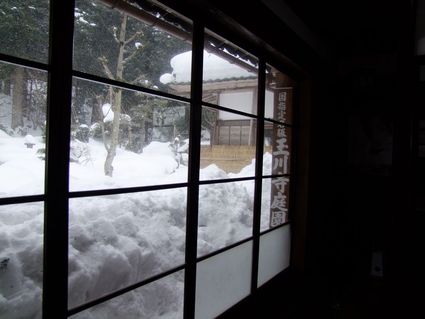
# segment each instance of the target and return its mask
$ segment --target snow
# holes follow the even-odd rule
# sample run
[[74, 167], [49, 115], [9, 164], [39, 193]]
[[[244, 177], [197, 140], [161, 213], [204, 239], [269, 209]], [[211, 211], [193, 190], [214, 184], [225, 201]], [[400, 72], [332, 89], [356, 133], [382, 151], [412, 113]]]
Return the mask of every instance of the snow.
[[[142, 280], [184, 263], [187, 189], [183, 187], [155, 191], [69, 199], [69, 307], [74, 307]], [[0, 206], [0, 318], [41, 318], [43, 215], [43, 203], [29, 203], [25, 204]], [[76, 160], [70, 163], [70, 191], [165, 184], [187, 182], [188, 166], [178, 164], [169, 143], [151, 142], [140, 155], [119, 147], [114, 162], [114, 176], [109, 178], [103, 174], [103, 165], [106, 153], [103, 143], [90, 139], [88, 144], [73, 140], [71, 146], [71, 152]], [[200, 191], [198, 255], [208, 253], [250, 236], [252, 232], [253, 181], [202, 185]], [[184, 274], [180, 272], [119, 297], [78, 315], [72, 318], [181, 318]], [[0, 129], [0, 197], [6, 197], [41, 194], [44, 188], [44, 162], [36, 150], [44, 148], [43, 137], [34, 135], [31, 139], [36, 143], [31, 150], [24, 145], [26, 137], [10, 136]], [[214, 164], [200, 170], [201, 180], [221, 178], [253, 176], [255, 165], [254, 161], [238, 174], [228, 174]], [[265, 169], [270, 168], [271, 156], [265, 154]], [[107, 118], [111, 112], [110, 105], [103, 108]], [[266, 224], [268, 215], [262, 219]]]
[[24, 139], [26, 145], [27, 144], [36, 144], [36, 140], [35, 139], [32, 135], [28, 134], [27, 134]]
[[[227, 60], [204, 50], [203, 81], [212, 81], [236, 78], [249, 78], [257, 76], [255, 74], [227, 61]], [[185, 83], [190, 82], [191, 76], [191, 62], [192, 54], [191, 50], [186, 52], [182, 53], [175, 56], [171, 59], [170, 63], [173, 70], [171, 74], [168, 73], [164, 74], [160, 77], [160, 81], [164, 84], [177, 83]]]
[[175, 79], [173, 75], [174, 74], [167, 73], [162, 75], [161, 74], [160, 81], [161, 83], [166, 84], [167, 84], [174, 81]]
[[42, 193], [44, 186], [44, 161], [38, 160], [37, 149], [44, 147], [41, 137], [33, 137], [35, 144], [32, 149], [25, 147], [25, 137], [11, 137], [1, 130], [0, 131], [0, 174], [2, 182], [0, 184], [0, 197], [12, 196], [31, 195]]
[[114, 117], [114, 112], [113, 112], [111, 104], [107, 103], [102, 106], [102, 110], [104, 118], [103, 120], [105, 123], [108, 122], [112, 122]]
[[41, 295], [42, 273], [40, 265], [42, 260], [42, 241], [43, 223], [42, 206], [38, 203], [30, 203], [32, 204], [0, 206], [0, 300], [0, 318], [16, 319], [21, 318], [41, 318], [41, 311], [39, 306], [41, 301]]
[[79, 158], [79, 162], [74, 162], [70, 163], [70, 189], [74, 191], [107, 188], [115, 188], [140, 186], [160, 184], [178, 183], [187, 181], [187, 167], [182, 166], [178, 168], [178, 164], [174, 158], [174, 154], [167, 143], [153, 142], [143, 149], [143, 153], [139, 154], [126, 151], [121, 148], [117, 148], [117, 156], [113, 163], [114, 171], [114, 177], [112, 178], [104, 175], [103, 170], [104, 161], [106, 157], [106, 151], [102, 142], [95, 141], [91, 140], [88, 152], [80, 151], [80, 153], [84, 153]]

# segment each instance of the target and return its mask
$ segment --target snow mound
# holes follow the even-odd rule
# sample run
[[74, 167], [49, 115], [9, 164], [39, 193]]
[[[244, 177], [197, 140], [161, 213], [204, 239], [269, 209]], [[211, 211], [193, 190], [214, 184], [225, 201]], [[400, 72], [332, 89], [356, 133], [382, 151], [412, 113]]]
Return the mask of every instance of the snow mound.
[[174, 156], [172, 151], [168, 143], [156, 142], [154, 141], [150, 143], [150, 144], [143, 148], [143, 151], [144, 155], [153, 156], [163, 155], [172, 157]]
[[228, 177], [226, 172], [218, 167], [216, 164], [211, 164], [209, 165], [200, 171], [200, 178], [201, 180], [224, 179]]
[[[187, 189], [183, 187], [156, 191], [69, 199], [69, 308], [75, 307], [155, 275], [184, 263]], [[0, 206], [0, 318], [41, 318], [43, 239], [43, 205], [39, 203]], [[103, 165], [106, 153], [103, 143], [90, 139], [89, 144], [73, 141], [72, 146], [75, 161], [70, 163], [70, 187], [72, 191], [105, 188], [113, 188], [186, 182], [188, 171], [186, 166], [177, 162], [169, 143], [152, 142], [139, 154], [118, 147], [114, 164], [113, 178], [103, 175]], [[251, 236], [252, 232], [252, 213], [254, 181], [200, 185], [198, 255], [203, 255]], [[184, 281], [184, 274], [180, 272], [114, 299], [75, 316], [75, 318], [175, 318], [181, 316]], [[29, 149], [24, 146], [25, 137], [11, 137], [0, 130], [0, 175], [7, 183], [0, 183], [0, 197], [42, 193], [44, 185], [44, 161], [37, 156], [37, 149], [44, 147], [42, 136], [34, 136], [35, 148]], [[201, 179], [222, 179], [252, 175], [255, 165], [254, 161], [238, 173], [231, 176], [214, 164], [199, 171]], [[271, 167], [271, 155], [266, 154], [264, 161], [266, 167]], [[264, 204], [267, 210], [267, 200]]]

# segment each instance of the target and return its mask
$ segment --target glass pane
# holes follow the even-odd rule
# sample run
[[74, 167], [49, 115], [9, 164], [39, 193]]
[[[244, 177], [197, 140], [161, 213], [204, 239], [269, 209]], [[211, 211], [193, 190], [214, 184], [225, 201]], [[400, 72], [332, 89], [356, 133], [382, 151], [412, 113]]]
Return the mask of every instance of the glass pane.
[[278, 226], [288, 221], [289, 195], [290, 179], [285, 177], [281, 177], [277, 178], [269, 178], [263, 179], [262, 188], [262, 197], [261, 220], [261, 231]]
[[272, 67], [268, 65], [267, 69], [266, 82], [265, 111], [265, 117], [273, 119], [283, 123], [292, 123], [293, 105], [293, 90], [294, 82], [291, 78]]
[[0, 63], [0, 174], [1, 178], [0, 189], [0, 197], [4, 197], [39, 194], [44, 193], [45, 141], [47, 82], [47, 73], [27, 68]]
[[287, 268], [290, 264], [290, 249], [291, 239], [290, 226], [288, 225], [272, 231], [260, 237], [259, 259], [258, 282], [258, 287], [262, 285]]
[[70, 190], [79, 190], [111, 188], [178, 183], [187, 181], [189, 115], [189, 104], [148, 95], [138, 92], [120, 89], [111, 86], [75, 79], [72, 112], [70, 162]]
[[[181, 67], [190, 74], [191, 56], [190, 51], [191, 27], [189, 23], [180, 20], [169, 11], [162, 10], [150, 3], [146, 4], [146, 10], [142, 9], [132, 2], [133, 12], [138, 18], [108, 7], [99, 1], [77, 0], [75, 14], [74, 55], [74, 65], [77, 70], [107, 78], [125, 82], [156, 90], [166, 91], [170, 89], [173, 77], [170, 73], [174, 67]], [[188, 51], [187, 58], [181, 62], [174, 56]], [[180, 93], [184, 96], [189, 92]], [[149, 23], [148, 19], [155, 20]], [[190, 77], [186, 82], [190, 82]]]
[[292, 150], [292, 129], [287, 127], [269, 122], [265, 122], [264, 150], [263, 161], [263, 175], [275, 175], [290, 174], [290, 166]]
[[43, 272], [43, 213], [44, 207], [43, 203], [27, 203], [21, 204], [0, 206], [0, 318], [41, 318], [41, 312]]
[[154, 275], [178, 266], [184, 263], [185, 243], [186, 189], [181, 188], [138, 193], [108, 196], [71, 199], [70, 204], [69, 253], [69, 307], [74, 307], [140, 281]]
[[121, 318], [130, 319], [153, 318], [183, 318], [184, 275], [184, 271], [180, 271], [164, 278], [122, 295], [71, 317], [74, 319], [113, 319]]
[[227, 246], [252, 236], [253, 201], [254, 195], [254, 181], [244, 181], [238, 182], [204, 185], [200, 185], [199, 196], [198, 245], [198, 255], [200, 256]]
[[228, 112], [221, 111], [210, 108], [203, 107], [202, 113], [201, 152], [201, 165], [200, 180], [207, 180], [255, 176], [255, 166], [256, 124], [256, 120], [251, 118]]
[[197, 264], [195, 318], [199, 319], [204, 318], [215, 318], [220, 314], [250, 294], [252, 257], [252, 243], [251, 241], [244, 244], [207, 259]]
[[1, 42], [0, 49], [0, 53], [11, 55], [22, 58], [43, 62], [47, 62], [48, 56], [49, 32], [49, 0], [27, 0], [23, 1], [11, 0], [2, 0], [0, 3], [0, 36]]
[[205, 37], [205, 47], [203, 65], [203, 101], [215, 104], [247, 113], [253, 114], [257, 114], [258, 66], [258, 60], [254, 57], [236, 46], [211, 32], [207, 31]]

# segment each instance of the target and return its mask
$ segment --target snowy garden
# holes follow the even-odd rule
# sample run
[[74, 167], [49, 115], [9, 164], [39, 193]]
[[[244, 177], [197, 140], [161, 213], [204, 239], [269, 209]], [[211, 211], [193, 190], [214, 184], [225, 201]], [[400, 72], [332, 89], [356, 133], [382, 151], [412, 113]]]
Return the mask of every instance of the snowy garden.
[[[77, 71], [139, 87], [144, 90], [129, 90], [74, 77], [72, 87], [72, 105], [70, 135], [69, 192], [167, 185], [166, 189], [97, 196], [82, 196], [69, 199], [69, 234], [68, 309], [74, 308], [183, 265], [185, 260], [188, 165], [190, 94], [185, 88], [190, 81], [191, 45], [158, 29], [92, 0], [76, 0], [75, 16], [74, 55], [73, 68]], [[0, 199], [44, 194], [46, 155], [47, 72], [0, 61]], [[0, 205], [0, 319], [42, 319], [41, 309], [43, 273], [43, 244], [44, 202], [30, 202]], [[199, 190], [198, 256], [203, 256], [252, 236], [253, 219], [254, 179], [250, 180], [201, 184]], [[77, 314], [71, 318], [87, 319], [182, 318], [185, 270], [181, 270]], [[32, 0], [26, 1], [7, 0], [0, 2], [0, 53], [46, 64], [48, 48], [48, 0]], [[226, 80], [257, 83], [256, 74], [204, 51], [204, 81], [209, 82]], [[214, 163], [204, 166], [200, 170], [200, 181], [221, 180], [255, 176], [255, 159], [232, 173]], [[230, 105], [220, 105], [241, 112], [253, 114], [254, 93], [245, 89], [243, 93], [228, 92], [220, 98]], [[204, 107], [202, 117], [201, 144], [209, 145], [220, 116], [218, 111], [209, 111]], [[262, 190], [261, 231], [269, 228], [272, 178], [264, 179]], [[255, 149], [253, 119], [224, 111], [221, 120], [246, 120], [250, 125], [239, 130], [240, 141], [246, 137], [246, 145]], [[266, 151], [263, 160], [263, 173], [268, 176], [272, 171], [272, 155]], [[181, 99], [164, 97], [151, 92], [168, 92]], [[178, 32], [191, 32], [191, 27], [182, 22]], [[209, 102], [218, 103], [218, 95], [208, 92]], [[272, 93], [268, 92], [266, 98], [271, 106]], [[231, 104], [242, 99], [243, 105]], [[265, 113], [271, 116], [272, 106]]]
[[[118, 195], [69, 199], [69, 308], [74, 307], [180, 265], [184, 263], [185, 237], [186, 187]], [[40, 318], [42, 284], [43, 234], [43, 203], [38, 203], [0, 206], [0, 318]], [[83, 190], [180, 183], [187, 182], [188, 169], [184, 163], [179, 164], [171, 142], [151, 142], [140, 154], [119, 148], [114, 163], [114, 177], [105, 176], [103, 169], [106, 153], [103, 143], [91, 138], [86, 144], [75, 139], [71, 144], [71, 155], [76, 158], [70, 162], [70, 190]], [[200, 189], [198, 255], [203, 255], [251, 236], [252, 228], [253, 181], [204, 185]], [[0, 129], [0, 175], [2, 179], [0, 197], [43, 194], [45, 162], [39, 150], [44, 148], [42, 132], [31, 132], [25, 136], [12, 136]], [[81, 318], [115, 318], [125, 305], [126, 318], [155, 317], [172, 318], [181, 316], [184, 273], [179, 272], [171, 276], [126, 294], [76, 317]], [[254, 162], [236, 174], [228, 174], [214, 164], [200, 170], [201, 179], [206, 180], [220, 178], [254, 176]], [[270, 196], [266, 187], [264, 197], [264, 205], [270, 204]], [[4, 94], [1, 98], [3, 110], [9, 101]], [[268, 215], [263, 213], [263, 227], [267, 227]], [[265, 156], [265, 170], [270, 163]]]

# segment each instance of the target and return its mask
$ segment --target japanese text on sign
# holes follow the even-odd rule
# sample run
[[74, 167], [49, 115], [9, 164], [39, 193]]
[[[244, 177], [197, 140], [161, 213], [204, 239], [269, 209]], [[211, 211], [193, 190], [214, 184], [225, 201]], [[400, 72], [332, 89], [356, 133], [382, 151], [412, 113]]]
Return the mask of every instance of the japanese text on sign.
[[[290, 142], [287, 129], [284, 125], [279, 125], [275, 124], [273, 131], [272, 154], [272, 175], [280, 175], [289, 174], [289, 168], [290, 150], [289, 146]], [[288, 204], [288, 189], [289, 179], [281, 177], [272, 180], [270, 215], [270, 227], [274, 227], [286, 222], [288, 211], [287, 202]], [[287, 108], [292, 106], [287, 104], [292, 102], [292, 88], [284, 88], [275, 91], [274, 100], [274, 112], [276, 120], [280, 122], [287, 122]]]
[[270, 227], [274, 227], [279, 225], [285, 222], [287, 218], [288, 210], [287, 203], [287, 199], [289, 180], [288, 178], [281, 177], [272, 180], [272, 191], [271, 189], [272, 197], [270, 209], [271, 210], [270, 223]]

